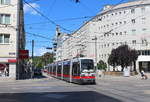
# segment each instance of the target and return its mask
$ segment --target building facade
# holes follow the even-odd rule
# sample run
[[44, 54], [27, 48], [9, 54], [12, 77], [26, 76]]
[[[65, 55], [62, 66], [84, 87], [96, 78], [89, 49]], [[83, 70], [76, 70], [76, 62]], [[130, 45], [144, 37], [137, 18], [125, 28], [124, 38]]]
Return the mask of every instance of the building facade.
[[0, 0], [0, 77], [5, 77], [15, 79], [18, 77], [19, 77], [19, 73], [21, 72], [21, 69], [19, 69], [20, 63], [23, 61], [18, 58], [19, 55], [19, 50], [25, 48], [25, 37], [24, 30], [23, 13], [23, 7], [22, 0]]
[[[108, 5], [104, 6], [103, 10], [93, 18], [89, 21], [85, 23], [82, 27], [72, 34], [71, 35], [63, 44], [62, 42], [62, 46], [67, 46], [68, 51], [64, 52], [69, 57], [66, 58], [69, 58], [77, 56], [78, 54], [82, 54], [87, 57], [93, 58], [95, 60], [95, 64], [100, 60], [102, 60], [107, 63], [108, 58], [112, 50], [112, 49], [116, 48], [121, 45], [127, 45], [132, 49], [136, 49], [139, 53], [140, 54], [137, 61], [137, 69], [144, 68], [145, 68], [145, 71], [150, 71], [150, 19], [150, 0], [136, 0], [134, 1], [128, 2], [117, 5]], [[112, 69], [108, 64], [108, 70], [112, 70]]]

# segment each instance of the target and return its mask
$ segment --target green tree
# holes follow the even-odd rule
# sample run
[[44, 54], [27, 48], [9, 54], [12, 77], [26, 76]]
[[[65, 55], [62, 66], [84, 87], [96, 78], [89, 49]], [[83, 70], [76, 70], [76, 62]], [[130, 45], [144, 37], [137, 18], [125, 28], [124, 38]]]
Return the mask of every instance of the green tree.
[[117, 64], [118, 58], [117, 53], [115, 49], [114, 48], [111, 52], [111, 53], [108, 59], [108, 64], [112, 66], [113, 66], [113, 71], [115, 71], [115, 67], [116, 67], [118, 63]]
[[100, 70], [105, 70], [106, 72], [107, 64], [102, 60], [100, 60], [97, 64], [97, 68]]
[[54, 62], [53, 61], [53, 53], [47, 52], [46, 53], [45, 52], [43, 56], [42, 54], [42, 60], [44, 61], [44, 65], [48, 65], [46, 64]]
[[[123, 71], [125, 67], [130, 66], [131, 66], [133, 62], [134, 64], [137, 59], [138, 55], [136, 50], [133, 50], [128, 47], [128, 45], [122, 45], [112, 51], [110, 56], [108, 60], [108, 63], [114, 67], [120, 65], [122, 68], [121, 72], [122, 71]], [[133, 69], [136, 70], [136, 68]]]

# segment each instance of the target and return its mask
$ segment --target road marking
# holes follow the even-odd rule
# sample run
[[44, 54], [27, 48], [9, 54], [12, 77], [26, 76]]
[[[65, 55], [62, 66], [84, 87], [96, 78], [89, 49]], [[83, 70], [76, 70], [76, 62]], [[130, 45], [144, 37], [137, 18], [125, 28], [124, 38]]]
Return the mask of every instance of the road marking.
[[43, 97], [47, 97], [51, 98], [60, 99], [66, 97], [68, 95], [56, 94], [46, 94], [48, 95], [44, 95]]

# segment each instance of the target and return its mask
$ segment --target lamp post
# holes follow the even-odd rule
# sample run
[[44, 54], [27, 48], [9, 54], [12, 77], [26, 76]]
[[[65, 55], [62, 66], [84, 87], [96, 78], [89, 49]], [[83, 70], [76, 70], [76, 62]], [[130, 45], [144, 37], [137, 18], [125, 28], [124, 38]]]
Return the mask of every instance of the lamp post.
[[[80, 48], [78, 49], [77, 50], [77, 56], [78, 54], [80, 55], [76, 57], [81, 57], [81, 48]], [[85, 48], [85, 45], [81, 44], [77, 44], [76, 46], [83, 47], [84, 46]], [[79, 49], [79, 54], [78, 52]], [[83, 51], [83, 50], [82, 49], [82, 51]]]

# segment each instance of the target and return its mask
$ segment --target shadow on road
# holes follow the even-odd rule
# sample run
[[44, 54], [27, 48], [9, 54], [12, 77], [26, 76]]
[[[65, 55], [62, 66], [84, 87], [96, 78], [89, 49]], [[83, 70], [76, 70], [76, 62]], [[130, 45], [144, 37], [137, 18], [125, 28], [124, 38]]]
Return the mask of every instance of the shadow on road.
[[0, 94], [0, 102], [123, 102], [119, 100], [112, 97], [107, 96], [103, 94], [100, 94], [96, 92], [90, 91], [78, 91], [76, 92], [43, 92], [37, 93], [39, 92], [33, 93], [5, 93]]
[[46, 76], [40, 75], [34, 75], [34, 77], [32, 78], [39, 79], [46, 78]]

